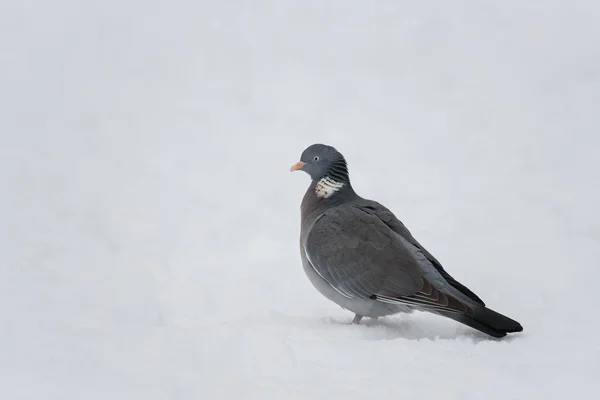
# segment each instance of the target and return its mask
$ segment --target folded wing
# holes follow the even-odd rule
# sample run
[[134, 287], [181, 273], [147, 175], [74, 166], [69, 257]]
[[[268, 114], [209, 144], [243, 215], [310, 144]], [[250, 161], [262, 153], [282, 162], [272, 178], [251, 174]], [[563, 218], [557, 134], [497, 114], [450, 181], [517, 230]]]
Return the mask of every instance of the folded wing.
[[356, 206], [350, 205], [327, 210], [314, 224], [306, 242], [306, 255], [316, 272], [336, 290], [348, 297], [377, 300], [382, 302], [404, 304], [426, 309], [463, 313], [468, 310], [468, 306], [432, 285], [424, 276], [415, 255], [414, 249], [407, 247], [412, 245], [402, 238], [376, 215]]

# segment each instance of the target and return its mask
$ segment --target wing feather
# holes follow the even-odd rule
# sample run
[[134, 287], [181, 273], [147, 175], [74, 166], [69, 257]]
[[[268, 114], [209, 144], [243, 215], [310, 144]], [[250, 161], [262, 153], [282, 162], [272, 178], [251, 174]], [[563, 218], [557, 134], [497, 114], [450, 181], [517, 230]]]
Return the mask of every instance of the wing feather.
[[324, 213], [314, 225], [306, 241], [306, 252], [309, 260], [318, 274], [340, 293], [351, 298], [372, 299], [388, 303], [405, 304], [418, 307], [430, 308], [454, 312], [464, 312], [468, 308], [455, 298], [437, 289], [424, 277], [413, 249], [409, 248], [404, 240], [376, 215], [366, 212], [355, 206], [332, 208]]
[[388, 209], [379, 203], [368, 199], [361, 207], [366, 212], [370, 212], [378, 217], [395, 232], [402, 236], [404, 239], [421, 251], [424, 256], [433, 266], [448, 284], [481, 306], [485, 306], [484, 301], [467, 287], [455, 279], [446, 271], [438, 260], [412, 236], [410, 232], [402, 222]]

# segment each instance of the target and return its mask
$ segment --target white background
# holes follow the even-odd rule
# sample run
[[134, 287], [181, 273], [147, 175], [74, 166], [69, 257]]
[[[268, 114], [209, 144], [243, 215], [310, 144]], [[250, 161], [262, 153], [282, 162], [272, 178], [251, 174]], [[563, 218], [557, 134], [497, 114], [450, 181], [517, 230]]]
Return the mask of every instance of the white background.
[[[600, 246], [599, 119], [600, 101], [600, 8], [595, 1], [265, 1], [177, 1], [107, 0], [100, 2], [22, 0], [0, 4], [0, 398], [5, 399], [223, 399], [232, 396], [248, 399], [409, 399], [562, 399], [597, 394], [600, 363], [598, 296]], [[346, 156], [356, 191], [389, 207], [456, 278], [476, 292], [492, 308], [522, 322], [525, 332], [496, 342], [450, 320], [420, 313], [349, 326], [353, 315], [322, 298], [305, 277], [298, 257], [299, 205], [310, 178], [305, 174], [288, 172], [306, 146], [316, 142], [333, 145]]]

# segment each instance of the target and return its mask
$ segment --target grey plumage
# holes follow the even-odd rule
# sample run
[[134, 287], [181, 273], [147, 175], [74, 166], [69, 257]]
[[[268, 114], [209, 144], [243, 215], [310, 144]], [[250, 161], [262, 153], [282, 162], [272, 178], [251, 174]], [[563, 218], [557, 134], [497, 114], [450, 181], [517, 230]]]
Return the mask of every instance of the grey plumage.
[[350, 182], [346, 160], [334, 147], [315, 143], [304, 151], [299, 162], [292, 166], [291, 170], [304, 170], [313, 179], [301, 203], [301, 219], [300, 252], [305, 273], [318, 291], [331, 301], [356, 314], [354, 322], [358, 323], [362, 317], [381, 317], [401, 312], [409, 313], [415, 310], [426, 311], [450, 318], [495, 337], [505, 336], [507, 332], [518, 332], [523, 330], [520, 323], [487, 308], [480, 298], [446, 272], [439, 261], [421, 245], [399, 219], [388, 209], [377, 202], [360, 197], [354, 190]]

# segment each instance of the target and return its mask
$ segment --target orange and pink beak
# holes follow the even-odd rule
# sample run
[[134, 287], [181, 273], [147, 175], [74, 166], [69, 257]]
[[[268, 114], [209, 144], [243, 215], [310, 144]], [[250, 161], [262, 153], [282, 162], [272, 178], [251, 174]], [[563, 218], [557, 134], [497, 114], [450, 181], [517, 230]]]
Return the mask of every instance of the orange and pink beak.
[[290, 172], [296, 171], [302, 169], [302, 168], [305, 164], [304, 162], [300, 161], [296, 162], [298, 163], [293, 164], [290, 168]]

